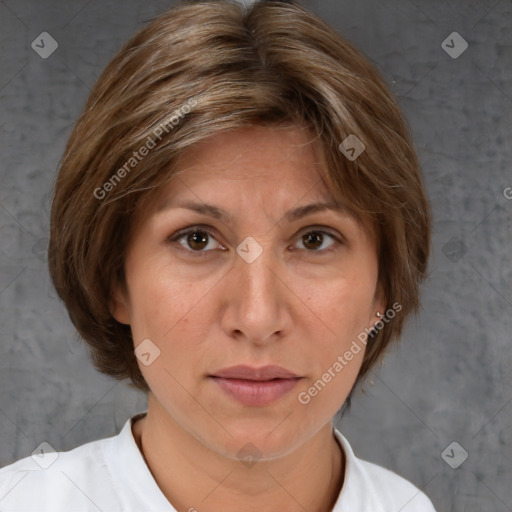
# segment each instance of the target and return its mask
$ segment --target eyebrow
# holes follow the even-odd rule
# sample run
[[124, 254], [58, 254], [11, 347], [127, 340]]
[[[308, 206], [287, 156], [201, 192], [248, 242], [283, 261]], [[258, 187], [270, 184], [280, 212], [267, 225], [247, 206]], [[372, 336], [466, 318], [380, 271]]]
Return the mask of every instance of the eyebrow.
[[[157, 213], [174, 208], [183, 208], [221, 220], [227, 223], [233, 223], [234, 219], [233, 215], [221, 209], [216, 206], [205, 203], [200, 203], [188, 200], [175, 204], [171, 201], [165, 202], [162, 206], [158, 208]], [[328, 210], [343, 214], [347, 214], [347, 209], [341, 203], [334, 201], [322, 202], [313, 203], [297, 207], [286, 212], [283, 216], [284, 220], [288, 222], [293, 222], [311, 214]]]

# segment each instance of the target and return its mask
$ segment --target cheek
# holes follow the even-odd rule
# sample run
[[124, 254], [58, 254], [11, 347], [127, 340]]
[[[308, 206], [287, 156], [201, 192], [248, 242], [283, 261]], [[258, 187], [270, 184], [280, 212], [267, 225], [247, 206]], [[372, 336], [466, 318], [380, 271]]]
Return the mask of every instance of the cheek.
[[201, 295], [191, 290], [190, 283], [186, 284], [175, 278], [167, 280], [162, 273], [158, 275], [146, 274], [143, 279], [134, 281], [132, 302], [133, 310], [131, 327], [135, 348], [145, 339], [149, 339], [158, 348], [153, 348], [158, 355], [152, 364], [145, 366], [140, 359], [137, 364], [149, 385], [158, 395], [158, 390], [166, 390], [170, 400], [179, 403], [188, 397], [181, 395], [179, 383], [186, 383], [192, 374], [191, 370], [195, 365], [199, 350], [205, 339], [204, 333], [209, 324], [205, 315], [200, 315]]
[[300, 389], [297, 398], [298, 403], [303, 407], [302, 412], [312, 422], [318, 417], [332, 417], [345, 401], [357, 378], [365, 353], [365, 344], [357, 337], [367, 327], [368, 315], [373, 297], [373, 287], [361, 285], [361, 280], [339, 279], [320, 289], [308, 299], [310, 307], [322, 321], [315, 320], [315, 332], [310, 332], [310, 336], [313, 341], [308, 348], [311, 373], [309, 378]]
[[129, 277], [131, 285], [130, 289], [132, 322], [132, 329], [136, 340], [139, 336], [153, 337], [163, 343], [175, 331], [191, 326], [190, 318], [194, 317], [195, 312], [200, 311], [202, 300], [214, 284], [208, 281], [200, 280], [193, 282], [184, 279], [172, 271], [168, 266], [154, 265], [149, 265], [142, 269], [134, 269]]
[[208, 334], [214, 321], [214, 312], [208, 302], [209, 292], [216, 282], [194, 282], [186, 281], [175, 275], [169, 276], [161, 269], [153, 274], [147, 273], [134, 282], [132, 302], [134, 310], [131, 328], [135, 346], [149, 338], [156, 347], [155, 352], [160, 355], [148, 367], [138, 360], [139, 368], [151, 389], [159, 396], [170, 404], [181, 404], [185, 408], [190, 407], [189, 397], [178, 383], [183, 383], [190, 392], [195, 393], [195, 374], [208, 366], [202, 359], [208, 348]]
[[307, 301], [309, 309], [323, 322], [319, 326], [327, 329], [328, 335], [326, 341], [335, 339], [342, 343], [355, 336], [366, 327], [371, 314], [375, 283], [365, 282], [360, 279], [348, 277], [341, 277], [331, 280], [323, 286], [316, 288], [313, 294], [309, 292]]

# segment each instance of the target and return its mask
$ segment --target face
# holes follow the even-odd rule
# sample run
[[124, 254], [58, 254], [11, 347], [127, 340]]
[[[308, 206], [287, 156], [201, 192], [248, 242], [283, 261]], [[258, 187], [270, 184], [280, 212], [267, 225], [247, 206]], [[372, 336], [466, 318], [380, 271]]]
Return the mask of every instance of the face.
[[[227, 457], [235, 458], [241, 446], [251, 441], [266, 459], [276, 458], [292, 451], [326, 427], [347, 397], [355, 381], [363, 359], [364, 345], [357, 352], [352, 341], [378, 320], [374, 313], [383, 310], [377, 287], [378, 261], [374, 241], [358, 222], [342, 209], [306, 209], [302, 207], [332, 200], [320, 176], [326, 171], [322, 155], [309, 132], [295, 127], [246, 127], [213, 136], [183, 153], [178, 163], [178, 174], [160, 191], [156, 201], [140, 215], [125, 257], [126, 290], [117, 289], [112, 308], [116, 320], [131, 326], [135, 349], [144, 341], [145, 364], [137, 362], [150, 388], [155, 410], [147, 413], [161, 415], [162, 420], [187, 431], [208, 448]], [[256, 368], [275, 364], [295, 374], [298, 378], [253, 384], [215, 377], [222, 369], [241, 364]]]

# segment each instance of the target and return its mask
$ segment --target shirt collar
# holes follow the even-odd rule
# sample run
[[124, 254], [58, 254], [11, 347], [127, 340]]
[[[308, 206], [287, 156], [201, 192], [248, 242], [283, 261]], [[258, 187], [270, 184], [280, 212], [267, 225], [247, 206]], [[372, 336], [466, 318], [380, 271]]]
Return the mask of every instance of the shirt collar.
[[[157, 484], [138, 447], [132, 432], [132, 425], [135, 420], [147, 414], [147, 410], [137, 414], [127, 420], [118, 436], [114, 437], [113, 442], [110, 446], [108, 461], [111, 466], [114, 475], [118, 475], [125, 488], [120, 495], [122, 500], [126, 496], [126, 510], [149, 510], [161, 512], [176, 512]], [[131, 499], [127, 497], [131, 495]]]

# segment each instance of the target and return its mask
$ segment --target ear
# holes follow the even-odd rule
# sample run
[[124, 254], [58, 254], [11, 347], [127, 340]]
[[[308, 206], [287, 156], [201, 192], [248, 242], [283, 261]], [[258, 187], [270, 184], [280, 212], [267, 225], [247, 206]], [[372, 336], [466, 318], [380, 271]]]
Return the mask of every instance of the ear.
[[123, 285], [117, 284], [114, 288], [110, 302], [109, 309], [112, 315], [118, 322], [123, 324], [130, 325], [130, 311], [127, 291]]
[[[369, 327], [373, 327], [378, 321], [382, 319], [386, 310], [387, 304], [386, 298], [383, 289], [382, 285], [379, 283], [377, 286], [373, 302], [373, 308], [371, 314], [370, 323]], [[376, 312], [379, 312], [381, 316], [379, 317], [377, 316]]]

